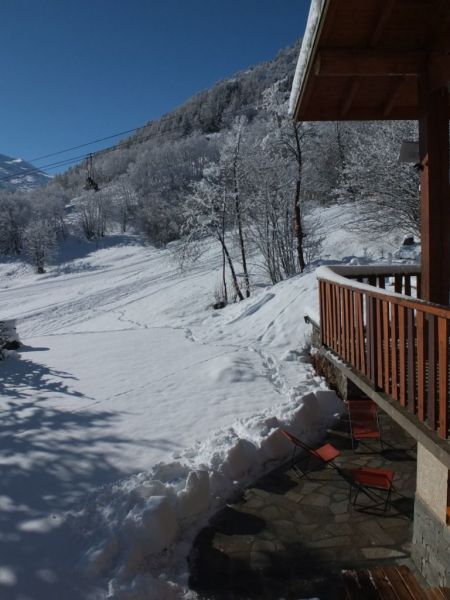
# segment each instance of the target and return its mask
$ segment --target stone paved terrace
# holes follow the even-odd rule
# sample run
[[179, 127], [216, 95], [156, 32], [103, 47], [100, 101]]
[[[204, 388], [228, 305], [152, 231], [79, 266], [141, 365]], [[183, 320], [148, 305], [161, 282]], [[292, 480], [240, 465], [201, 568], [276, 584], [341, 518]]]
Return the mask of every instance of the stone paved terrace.
[[[243, 495], [215, 516], [210, 525], [201, 531], [195, 542], [189, 559], [192, 588], [209, 600], [295, 600], [317, 597], [321, 600], [339, 600], [344, 597], [340, 573], [342, 569], [368, 567], [388, 563], [406, 564], [414, 571], [410, 556], [416, 467], [415, 442], [384, 414], [380, 418], [385, 445], [382, 453], [378, 442], [358, 447], [356, 453], [352, 451], [348, 433], [348, 422], [344, 418], [328, 435], [327, 440], [341, 450], [342, 454], [336, 462], [343, 470], [358, 466], [384, 467], [395, 471], [394, 486], [399, 493], [394, 494], [391, 510], [384, 516], [380, 510], [355, 510], [348, 501], [348, 482], [333, 469], [315, 465], [312, 473], [300, 480], [288, 464], [271, 472], [245, 491]], [[357, 504], [364, 502], [364, 495], [360, 494]]]

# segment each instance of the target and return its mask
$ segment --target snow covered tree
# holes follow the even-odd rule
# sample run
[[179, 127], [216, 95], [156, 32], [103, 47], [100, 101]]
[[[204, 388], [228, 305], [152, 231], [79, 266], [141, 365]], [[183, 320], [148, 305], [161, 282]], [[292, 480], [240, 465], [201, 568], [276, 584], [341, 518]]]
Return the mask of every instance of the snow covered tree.
[[97, 239], [104, 236], [107, 230], [108, 218], [108, 206], [105, 192], [91, 192], [85, 193], [83, 197], [79, 199], [77, 209], [82, 230], [87, 240]]
[[287, 176], [286, 162], [266, 140], [267, 145], [263, 143], [258, 152], [254, 154], [249, 171], [249, 183], [253, 188], [252, 194], [250, 234], [253, 243], [259, 251], [263, 259], [263, 265], [270, 279], [274, 283], [293, 275], [297, 272], [294, 250], [294, 233], [292, 205], [292, 186]]
[[291, 178], [293, 185], [293, 224], [296, 248], [296, 254], [299, 272], [303, 272], [306, 265], [304, 253], [304, 227], [301, 200], [303, 169], [303, 140], [306, 134], [306, 127], [301, 123], [296, 123], [288, 114], [287, 100], [284, 94], [280, 93], [278, 83], [268, 89], [264, 95], [265, 107], [269, 114], [275, 127], [273, 145], [279, 145], [280, 154], [291, 164]]
[[6, 255], [18, 255], [22, 253], [25, 229], [30, 219], [32, 211], [31, 206], [30, 199], [25, 193], [17, 191], [11, 192], [2, 190], [0, 193], [0, 253]]
[[[228, 264], [236, 297], [240, 300], [244, 299], [238, 280], [234, 263], [229, 247], [227, 237], [227, 232], [230, 217], [229, 210], [229, 194], [224, 186], [219, 167], [215, 165], [211, 165], [205, 168], [203, 179], [194, 185], [190, 194], [187, 199], [184, 211], [185, 221], [182, 230], [184, 240], [185, 256], [198, 257], [198, 243], [209, 237], [214, 237], [220, 244], [224, 263]], [[224, 284], [226, 287], [225, 275], [224, 273]]]
[[398, 159], [402, 140], [416, 139], [417, 131], [415, 123], [405, 122], [373, 123], [365, 123], [356, 125], [346, 132], [352, 143], [347, 143], [345, 167], [336, 190], [336, 195], [340, 201], [355, 203], [355, 219], [352, 226], [369, 234], [378, 235], [399, 227], [416, 234], [420, 235], [419, 184], [419, 177], [412, 164], [399, 163]]
[[183, 219], [183, 213], [181, 207], [192, 183], [201, 179], [203, 170], [208, 161], [217, 159], [217, 149], [215, 143], [197, 135], [193, 135], [186, 139], [168, 142], [148, 148], [139, 155], [135, 163], [129, 171], [130, 182], [136, 192], [138, 205], [135, 222], [137, 228], [144, 232], [150, 241], [158, 245], [162, 245], [179, 237]]
[[37, 272], [41, 274], [45, 272], [45, 267], [48, 261], [54, 254], [56, 247], [56, 236], [55, 231], [51, 224], [43, 217], [38, 217], [37, 219], [33, 219], [28, 225], [25, 230], [24, 241], [24, 251], [35, 267]]
[[52, 182], [44, 188], [38, 188], [32, 192], [32, 210], [38, 214], [39, 218], [44, 219], [53, 230], [58, 240], [62, 240], [66, 237], [65, 210], [65, 205], [68, 199], [68, 195], [62, 187], [55, 182]]
[[287, 114], [286, 92], [277, 85], [268, 89], [264, 95], [265, 118], [254, 124], [248, 136], [247, 146], [242, 169], [245, 173], [242, 186], [243, 192], [247, 197], [249, 215], [248, 224], [249, 236], [263, 257], [263, 265], [272, 282], [277, 282], [304, 270], [315, 239], [313, 230], [306, 228], [311, 219], [307, 219], [302, 186], [305, 159], [303, 151], [304, 140], [310, 133], [304, 126], [295, 124]]
[[115, 206], [116, 216], [119, 222], [122, 232], [125, 233], [136, 214], [138, 203], [137, 195], [130, 182], [128, 176], [122, 175], [115, 186]]
[[227, 210], [233, 227], [236, 231], [237, 242], [239, 249], [243, 273], [245, 293], [246, 297], [250, 297], [250, 281], [247, 263], [247, 251], [245, 237], [245, 231], [248, 209], [243, 188], [242, 181], [245, 177], [245, 170], [243, 154], [244, 131], [247, 123], [246, 117], [239, 117], [234, 121], [230, 131], [226, 134], [224, 142], [220, 149], [220, 154], [218, 164], [218, 175], [216, 179], [216, 185], [220, 185], [227, 200]]

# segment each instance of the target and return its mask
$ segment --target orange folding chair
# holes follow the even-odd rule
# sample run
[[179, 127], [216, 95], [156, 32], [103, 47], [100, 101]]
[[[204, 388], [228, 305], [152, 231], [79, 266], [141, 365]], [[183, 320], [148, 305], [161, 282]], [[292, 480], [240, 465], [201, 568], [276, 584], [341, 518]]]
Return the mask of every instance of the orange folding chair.
[[350, 425], [350, 431], [352, 443], [352, 449], [355, 450], [355, 440], [362, 443], [373, 440], [378, 440], [382, 449], [383, 447], [379, 422], [377, 405], [371, 399], [364, 399], [360, 400], [350, 400], [347, 402]]
[[[394, 472], [386, 469], [365, 467], [351, 469], [351, 473], [352, 479], [349, 494], [349, 498], [354, 507], [362, 509], [375, 509], [383, 505], [383, 514], [389, 509], [393, 486]], [[357, 499], [360, 492], [362, 492], [373, 501], [371, 505], [356, 505]], [[352, 493], [355, 488], [356, 492], [352, 501]], [[384, 498], [381, 494], [385, 493]]]
[[339, 467], [333, 461], [341, 454], [340, 451], [330, 444], [328, 443], [323, 445], [318, 448], [313, 448], [300, 440], [292, 434], [284, 429], [279, 429], [283, 434], [294, 446], [291, 461], [291, 467], [295, 472], [299, 478], [307, 475], [309, 471], [299, 466], [299, 460], [296, 461], [296, 454], [299, 449], [305, 453], [303, 457], [300, 458], [300, 460], [312, 457], [318, 460], [326, 466], [330, 466], [339, 472]]

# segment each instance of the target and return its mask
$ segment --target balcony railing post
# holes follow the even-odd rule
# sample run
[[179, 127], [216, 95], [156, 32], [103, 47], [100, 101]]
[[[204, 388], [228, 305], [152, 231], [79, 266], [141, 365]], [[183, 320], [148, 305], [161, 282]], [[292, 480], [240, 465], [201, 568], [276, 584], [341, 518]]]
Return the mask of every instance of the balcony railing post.
[[424, 421], [425, 419], [425, 402], [426, 380], [426, 356], [425, 333], [425, 314], [421, 311], [417, 311], [416, 321], [417, 323], [417, 366], [418, 370], [417, 383], [417, 412], [419, 420]]
[[391, 364], [390, 360], [391, 348], [391, 342], [389, 312], [389, 303], [382, 300], [383, 333], [383, 351], [384, 361], [383, 365], [384, 383], [383, 382], [384, 389], [388, 394], [390, 393], [391, 383]]
[[399, 401], [402, 406], [406, 406], [407, 392], [407, 372], [406, 349], [406, 330], [405, 307], [402, 305], [398, 305], [398, 320], [399, 342]]
[[392, 338], [391, 347], [391, 365], [392, 379], [391, 384], [392, 396], [397, 402], [399, 399], [399, 393], [398, 380], [399, 366], [398, 359], [399, 355], [398, 334], [398, 306], [392, 303], [391, 310], [391, 340]]
[[428, 383], [427, 406], [427, 412], [428, 424], [432, 429], [436, 429], [436, 381], [437, 363], [436, 340], [436, 320], [434, 315], [428, 315]]
[[325, 309], [326, 298], [324, 292], [324, 286], [326, 285], [324, 281], [319, 281], [319, 299], [320, 321], [320, 339], [322, 345], [326, 345], [326, 331], [327, 325], [325, 317], [326, 307]]
[[376, 316], [376, 309], [375, 307], [376, 299], [366, 294], [366, 324], [367, 346], [368, 374], [370, 380], [375, 387], [377, 383], [377, 344], [376, 333], [377, 329]]
[[407, 369], [408, 391], [408, 398], [407, 405], [409, 409], [413, 414], [416, 410], [415, 393], [416, 371], [415, 367], [417, 363], [415, 356], [415, 336], [414, 315], [414, 311], [408, 307], [407, 312]]
[[446, 439], [448, 435], [449, 419], [449, 406], [448, 387], [449, 381], [448, 366], [449, 368], [448, 351], [449, 342], [448, 338], [449, 332], [448, 320], [445, 318], [439, 318], [438, 325], [438, 340], [439, 362], [439, 432], [440, 436]]

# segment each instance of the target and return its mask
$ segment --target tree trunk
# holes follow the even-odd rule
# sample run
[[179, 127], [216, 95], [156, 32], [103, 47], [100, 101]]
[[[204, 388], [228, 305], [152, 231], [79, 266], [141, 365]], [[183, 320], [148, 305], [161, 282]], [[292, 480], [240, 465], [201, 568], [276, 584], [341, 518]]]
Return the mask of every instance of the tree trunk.
[[338, 121], [336, 124], [336, 140], [338, 149], [338, 153], [340, 162], [340, 174], [345, 189], [349, 194], [354, 201], [355, 198], [355, 191], [350, 184], [349, 186], [347, 171], [346, 173], [347, 163], [345, 154], [344, 143], [342, 137], [341, 125]]
[[[228, 296], [226, 278], [226, 257], [224, 248], [222, 243], [222, 279], [223, 283], [224, 299], [227, 304], [228, 302]], [[225, 231], [225, 210], [223, 210], [222, 215], [222, 233], [221, 238], [224, 239]]]
[[225, 253], [223, 247], [222, 248], [222, 276], [223, 288], [224, 296], [224, 300], [228, 305], [228, 296], [226, 278], [226, 258]]
[[294, 124], [294, 131], [296, 150], [297, 167], [298, 167], [295, 193], [294, 198], [294, 228], [297, 244], [297, 256], [301, 274], [305, 270], [304, 248], [303, 250], [304, 235], [301, 216], [300, 199], [302, 172], [302, 152], [300, 140], [299, 130], [298, 126]]
[[303, 248], [304, 234], [301, 220], [300, 201], [300, 190], [301, 182], [297, 179], [294, 201], [294, 229], [296, 237], [297, 243], [296, 250], [297, 248], [297, 256], [299, 264], [301, 274], [305, 268], [305, 264]]
[[241, 132], [239, 131], [235, 152], [233, 164], [233, 179], [235, 203], [235, 208], [238, 227], [239, 242], [241, 254], [245, 285], [246, 297], [250, 297], [250, 286], [246, 258], [246, 254], [243, 234], [242, 219], [239, 190], [237, 174], [237, 164], [239, 153], [241, 137]]
[[222, 249], [227, 259], [231, 274], [232, 278], [233, 286], [238, 297], [240, 301], [244, 300], [244, 297], [240, 289], [232, 260], [225, 242], [224, 238], [219, 234], [219, 240], [222, 246]]

